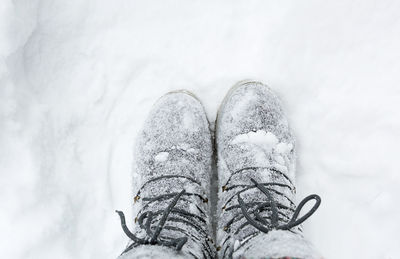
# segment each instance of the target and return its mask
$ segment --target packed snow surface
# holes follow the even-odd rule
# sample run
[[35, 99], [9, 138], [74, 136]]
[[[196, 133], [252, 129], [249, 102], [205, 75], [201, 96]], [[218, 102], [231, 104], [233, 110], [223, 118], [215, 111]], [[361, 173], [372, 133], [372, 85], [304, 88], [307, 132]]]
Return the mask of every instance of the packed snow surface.
[[155, 161], [159, 162], [163, 162], [167, 160], [169, 155], [169, 153], [167, 152], [161, 152], [157, 154], [154, 158]]
[[271, 132], [267, 132], [263, 130], [257, 130], [235, 136], [231, 142], [231, 144], [236, 145], [251, 145], [248, 147], [259, 149], [261, 152], [256, 155], [257, 160], [262, 163], [262, 162], [267, 163], [270, 156], [272, 157], [275, 162], [274, 166], [286, 171], [288, 170], [285, 164], [285, 156], [294, 148], [292, 143], [279, 142], [279, 139]]
[[233, 139], [231, 143], [234, 144], [246, 143], [247, 144], [253, 144], [263, 149], [264, 152], [269, 153], [273, 150], [278, 153], [286, 153], [290, 152], [293, 148], [293, 144], [291, 143], [279, 142], [278, 138], [271, 132], [267, 132], [263, 130], [259, 130], [255, 132], [252, 131], [248, 133], [238, 135]]
[[255, 132], [253, 131], [246, 133], [238, 135], [233, 139], [231, 143], [233, 144], [246, 143], [254, 144], [261, 147], [266, 151], [270, 152], [275, 146], [279, 141], [278, 139], [273, 133], [264, 131], [265, 130], [259, 130]]
[[[397, 258], [400, 253], [400, 190], [399, 150], [400, 136], [400, 1], [351, 1], [345, 0], [313, 1], [191, 1], [19, 0], [0, 0], [0, 254], [2, 258], [113, 258], [120, 254], [127, 241], [114, 210], [121, 209], [131, 216], [131, 175], [135, 137], [152, 105], [164, 93], [178, 89], [188, 89], [204, 103], [209, 119], [213, 123], [218, 107], [229, 88], [239, 80], [253, 78], [268, 84], [280, 97], [297, 140], [297, 179], [298, 201], [311, 192], [322, 196], [322, 206], [304, 225], [305, 234], [326, 258]], [[189, 126], [194, 122], [189, 120], [183, 126]]]

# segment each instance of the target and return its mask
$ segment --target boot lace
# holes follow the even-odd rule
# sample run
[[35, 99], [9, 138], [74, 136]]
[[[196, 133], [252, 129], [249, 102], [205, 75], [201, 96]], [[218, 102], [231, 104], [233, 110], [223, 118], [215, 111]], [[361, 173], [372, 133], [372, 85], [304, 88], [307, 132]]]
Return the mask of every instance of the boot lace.
[[[190, 177], [182, 175], [163, 175], [165, 176], [156, 177], [146, 182], [139, 190], [134, 199], [135, 202], [142, 198], [145, 203], [137, 214], [141, 216], [135, 218], [135, 222], [139, 223], [139, 227], [147, 234], [142, 238], [132, 233], [127, 227], [124, 212], [116, 210], [120, 218], [122, 228], [124, 232], [133, 242], [124, 250], [122, 254], [126, 253], [133, 248], [142, 245], [158, 245], [168, 247], [180, 251], [188, 240], [188, 236], [197, 241], [201, 242], [203, 248], [202, 250], [204, 258], [213, 258], [212, 250], [208, 241], [212, 242], [212, 240], [207, 234], [207, 223], [205, 219], [206, 214], [199, 206], [194, 205], [202, 215], [202, 217], [182, 209], [175, 207], [179, 200], [183, 200], [191, 202], [184, 197], [194, 196], [207, 203], [208, 199], [197, 193], [191, 193], [184, 190], [179, 192], [162, 194], [155, 197], [141, 197], [140, 195], [144, 187], [150, 183], [164, 179], [177, 178], [182, 178], [197, 185], [201, 186], [199, 182]], [[145, 211], [151, 203], [171, 200], [167, 208], [155, 211]], [[182, 228], [175, 224], [165, 224], [168, 222], [178, 222], [189, 226], [195, 229], [197, 233], [193, 233], [193, 231], [189, 231], [185, 228]], [[182, 237], [174, 237], [162, 233], [164, 229], [183, 233]], [[192, 256], [196, 256], [189, 251]]]
[[[292, 229], [307, 220], [320, 206], [321, 200], [320, 196], [313, 194], [308, 196], [301, 201], [297, 207], [294, 204], [285, 194], [269, 187], [276, 186], [287, 188], [294, 193], [295, 190], [291, 181], [285, 174], [273, 167], [247, 167], [234, 172], [230, 177], [227, 182], [222, 188], [223, 191], [230, 191], [238, 188], [242, 188], [229, 198], [222, 209], [226, 211], [236, 209], [240, 209], [240, 213], [238, 213], [225, 225], [224, 230], [229, 233], [231, 225], [244, 218], [247, 220], [237, 228], [234, 234], [238, 234], [244, 227], [250, 225], [260, 231], [253, 232], [245, 236], [237, 249], [241, 247], [249, 241], [261, 233], [267, 233], [272, 230], [287, 230], [293, 232]], [[251, 170], [255, 171], [259, 169], [267, 169], [276, 174], [280, 175], [287, 183], [267, 182], [261, 183], [250, 177], [251, 185], [244, 184], [236, 185], [234, 184], [228, 185], [234, 175], [247, 170]], [[246, 202], [241, 198], [241, 193], [256, 188], [266, 196], [266, 201], [258, 202]], [[229, 234], [222, 245], [227, 245], [224, 250], [223, 256], [224, 258], [228, 252], [231, 259], [233, 252], [233, 246], [225, 243], [232, 237]], [[311, 200], [315, 200], [315, 203], [311, 209], [299, 218], [300, 213], [305, 205]], [[290, 206], [287, 206], [273, 198], [272, 192], [276, 195], [280, 196], [289, 201]], [[236, 196], [239, 204], [227, 207], [228, 203], [233, 200]], [[280, 210], [287, 210], [293, 213], [292, 218]], [[263, 212], [270, 212], [266, 215], [261, 215]]]
[[[288, 230], [303, 223], [307, 219], [317, 210], [321, 203], [321, 199], [318, 195], [314, 194], [308, 196], [301, 201], [295, 210], [293, 215], [289, 221], [289, 222], [283, 224], [279, 224], [279, 220], [278, 205], [283, 206], [274, 200], [270, 192], [261, 184], [252, 178], [250, 179], [254, 184], [261, 192], [267, 196], [267, 201], [259, 204], [254, 209], [253, 213], [256, 219], [254, 219], [251, 217], [247, 206], [241, 197], [239, 193], [237, 195], [239, 204], [242, 212], [244, 216], [250, 224], [262, 232], [267, 233], [272, 229], [281, 230]], [[316, 201], [313, 207], [305, 214], [302, 217], [298, 218], [298, 216], [306, 203], [311, 200], [315, 200]], [[270, 222], [266, 221], [259, 213], [265, 208], [270, 208], [272, 212], [271, 218]]]

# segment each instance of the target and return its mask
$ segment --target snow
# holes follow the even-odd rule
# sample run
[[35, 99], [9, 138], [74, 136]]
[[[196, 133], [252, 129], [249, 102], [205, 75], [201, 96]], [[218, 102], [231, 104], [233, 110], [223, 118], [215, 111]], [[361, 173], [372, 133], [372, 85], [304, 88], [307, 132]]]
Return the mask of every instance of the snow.
[[[255, 145], [259, 147], [266, 153], [275, 152], [281, 154], [286, 154], [290, 152], [293, 148], [293, 144], [291, 143], [279, 142], [278, 138], [271, 132], [267, 132], [263, 130], [259, 130], [237, 135], [231, 142], [231, 144], [247, 144], [245, 145], [251, 144]], [[278, 161], [279, 160], [283, 159], [281, 156], [277, 156]]]
[[282, 154], [286, 154], [290, 152], [293, 148], [293, 144], [292, 143], [288, 143], [280, 142], [282, 143], [278, 143], [275, 147], [275, 151], [278, 153]]
[[248, 146], [251, 148], [255, 148], [261, 151], [261, 152], [253, 154], [258, 162], [267, 166], [269, 166], [268, 158], [271, 153], [274, 163], [273, 165], [278, 168], [283, 172], [287, 172], [289, 170], [285, 165], [285, 158], [281, 156], [285, 156], [287, 160], [287, 156], [293, 148], [293, 144], [291, 143], [280, 142], [276, 135], [271, 132], [267, 132], [264, 130], [257, 130], [235, 136], [231, 142], [229, 142], [233, 145], [243, 145]]
[[169, 153], [167, 152], [161, 152], [157, 154], [154, 158], [155, 161], [159, 162], [163, 162], [167, 160], [169, 155]]
[[266, 151], [267, 152], [271, 152], [273, 148], [277, 145], [279, 141], [277, 137], [271, 132], [267, 132], [263, 130], [259, 130], [255, 132], [250, 132], [243, 134], [238, 135], [233, 139], [231, 143], [234, 144], [247, 143], [256, 145], [260, 147]]
[[234, 83], [245, 78], [254, 78], [266, 83], [280, 95], [297, 139], [297, 179], [298, 201], [310, 193], [321, 194], [322, 206], [304, 225], [305, 234], [326, 258], [396, 258], [399, 253], [400, 183], [398, 156], [400, 121], [400, 49], [400, 3], [395, 1], [234, 1], [186, 1], [2, 0], [0, 6], [0, 234], [1, 241], [0, 254], [5, 258], [109, 258], [118, 256], [126, 244], [115, 209], [125, 210], [130, 218], [131, 194], [132, 149], [136, 135], [153, 103], [166, 92], [178, 89], [187, 89], [197, 95], [204, 105], [211, 123], [225, 94]]
[[233, 249], [235, 252], [240, 245], [240, 241], [238, 240], [236, 240], [233, 247]]

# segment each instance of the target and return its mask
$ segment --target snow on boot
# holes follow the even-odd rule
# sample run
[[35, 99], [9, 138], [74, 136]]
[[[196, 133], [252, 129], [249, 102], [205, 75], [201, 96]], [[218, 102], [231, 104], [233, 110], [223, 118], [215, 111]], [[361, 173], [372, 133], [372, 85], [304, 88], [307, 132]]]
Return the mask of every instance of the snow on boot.
[[125, 217], [121, 211], [117, 211], [120, 217], [123, 230], [130, 239], [128, 246], [119, 258], [213, 258], [215, 254], [211, 235], [210, 210], [208, 201], [212, 158], [212, 143], [208, 120], [200, 102], [190, 94], [182, 91], [170, 93], [160, 98], [151, 111], [137, 140], [133, 178], [134, 203], [133, 208], [136, 218], [127, 220], [135, 223], [132, 231], [126, 226]]
[[[239, 83], [231, 89], [225, 98], [220, 108], [216, 123], [216, 143], [218, 152], [219, 196], [218, 211], [220, 215], [218, 221], [217, 241], [219, 258], [273, 258], [290, 257], [311, 259], [319, 257], [312, 247], [303, 237], [300, 224], [315, 212], [321, 202], [318, 195], [311, 195], [302, 201], [296, 209], [295, 201], [295, 139], [291, 131], [278, 99], [271, 89], [261, 83], [248, 81]], [[299, 218], [300, 211], [305, 203], [311, 200], [315, 200], [315, 204], [309, 212]]]

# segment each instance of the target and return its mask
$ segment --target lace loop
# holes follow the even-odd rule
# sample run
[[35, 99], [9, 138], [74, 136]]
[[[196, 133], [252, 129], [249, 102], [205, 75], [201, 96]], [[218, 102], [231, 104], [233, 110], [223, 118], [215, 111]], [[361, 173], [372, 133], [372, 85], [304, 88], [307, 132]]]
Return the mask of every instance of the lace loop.
[[[283, 226], [279, 229], [286, 230], [290, 229], [302, 223], [306, 220], [317, 210], [321, 203], [321, 197], [315, 194], [311, 194], [305, 198], [300, 202], [293, 215], [290, 221], [286, 224], [285, 225], [287, 226]], [[314, 200], [316, 201], [314, 205], [308, 212], [298, 219], [297, 218], [305, 204], [310, 200]]]

